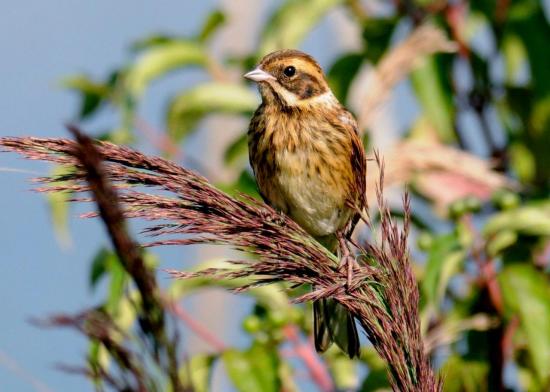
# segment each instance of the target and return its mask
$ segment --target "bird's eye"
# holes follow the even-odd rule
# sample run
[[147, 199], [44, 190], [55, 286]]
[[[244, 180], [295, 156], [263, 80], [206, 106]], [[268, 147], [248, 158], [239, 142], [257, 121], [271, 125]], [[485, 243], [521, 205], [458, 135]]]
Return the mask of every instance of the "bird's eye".
[[288, 66], [284, 69], [283, 73], [288, 77], [291, 77], [295, 75], [296, 70], [294, 66]]

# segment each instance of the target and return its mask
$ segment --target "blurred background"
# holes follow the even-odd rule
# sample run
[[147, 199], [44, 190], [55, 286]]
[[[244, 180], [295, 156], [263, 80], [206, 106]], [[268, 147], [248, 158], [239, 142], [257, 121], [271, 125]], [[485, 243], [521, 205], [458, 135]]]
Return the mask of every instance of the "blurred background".
[[[438, 1], [316, 0], [229, 0], [193, 2], [96, 1], [88, 4], [62, 0], [50, 3], [31, 0], [7, 6], [0, 16], [0, 50], [1, 106], [0, 135], [66, 137], [63, 123], [76, 122], [96, 137], [131, 146], [147, 153], [164, 156], [196, 170], [227, 192], [257, 193], [247, 160], [245, 131], [260, 96], [242, 77], [264, 54], [279, 48], [300, 48], [315, 57], [326, 72], [333, 92], [357, 116], [367, 151], [380, 150], [385, 158], [387, 194], [398, 217], [404, 186], [412, 193], [414, 226], [410, 244], [422, 299], [422, 320], [427, 348], [449, 391], [542, 391], [550, 389], [550, 101], [549, 2], [529, 0]], [[93, 381], [58, 370], [56, 364], [82, 365], [108, 361], [94, 350], [94, 343], [69, 330], [39, 328], [28, 321], [61, 312], [71, 313], [102, 305], [118, 316], [124, 312], [128, 330], [137, 316], [120, 309], [132, 289], [117, 270], [102, 224], [77, 218], [90, 207], [65, 204], [66, 195], [46, 197], [29, 192], [31, 177], [59, 172], [60, 168], [23, 160], [14, 154], [0, 155], [2, 262], [0, 266], [0, 391], [94, 391]], [[307, 359], [295, 353], [292, 331], [300, 331], [299, 342], [306, 344], [311, 325], [309, 308], [276, 305], [289, 302], [280, 288], [247, 297], [231, 295], [211, 283], [191, 284], [170, 281], [162, 271], [157, 273], [162, 287], [181, 303], [179, 354], [194, 375], [188, 380], [198, 391], [323, 390], [327, 385], [310, 375]], [[371, 391], [388, 388], [383, 365], [368, 345], [360, 361], [351, 362], [335, 350], [321, 359], [332, 384], [340, 390]], [[154, 249], [148, 257], [155, 267], [185, 269], [220, 263], [237, 254], [210, 246], [186, 249]], [[192, 331], [195, 323], [217, 338], [212, 341]], [[371, 205], [376, 173], [368, 178]], [[141, 224], [131, 226], [138, 239]], [[163, 391], [162, 374], [154, 375]], [[270, 305], [262, 296], [278, 297]], [[255, 362], [266, 365], [252, 371]]]

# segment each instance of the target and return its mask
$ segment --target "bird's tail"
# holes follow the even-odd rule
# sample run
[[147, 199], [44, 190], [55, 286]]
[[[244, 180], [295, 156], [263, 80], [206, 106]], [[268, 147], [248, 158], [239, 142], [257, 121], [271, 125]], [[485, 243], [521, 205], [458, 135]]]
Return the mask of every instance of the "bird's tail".
[[316, 350], [319, 352], [325, 352], [334, 341], [351, 359], [359, 357], [360, 345], [357, 330], [353, 316], [341, 305], [332, 299], [321, 299], [314, 302], [313, 306], [314, 316], [314, 337]]

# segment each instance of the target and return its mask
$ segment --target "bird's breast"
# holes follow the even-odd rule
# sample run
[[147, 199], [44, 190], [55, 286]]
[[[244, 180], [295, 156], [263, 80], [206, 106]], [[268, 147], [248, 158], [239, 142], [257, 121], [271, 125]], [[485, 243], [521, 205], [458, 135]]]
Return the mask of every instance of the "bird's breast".
[[273, 189], [284, 202], [288, 215], [311, 234], [318, 237], [334, 233], [345, 225], [350, 218], [351, 212], [346, 205], [346, 193], [344, 189], [348, 186], [339, 178], [337, 173], [330, 173], [330, 165], [321, 161], [316, 157], [312, 157], [306, 152], [298, 150], [292, 153], [283, 151], [277, 158], [279, 169], [273, 179]]
[[268, 203], [287, 214], [311, 234], [318, 237], [334, 233], [344, 227], [353, 213], [346, 205], [350, 190], [350, 185], [353, 181], [351, 163], [351, 149], [345, 136], [327, 126], [326, 122], [320, 123], [304, 121], [295, 124], [290, 121], [283, 124], [267, 124], [265, 131], [258, 139], [256, 145], [251, 145], [251, 162], [256, 174], [258, 185], [262, 194]]

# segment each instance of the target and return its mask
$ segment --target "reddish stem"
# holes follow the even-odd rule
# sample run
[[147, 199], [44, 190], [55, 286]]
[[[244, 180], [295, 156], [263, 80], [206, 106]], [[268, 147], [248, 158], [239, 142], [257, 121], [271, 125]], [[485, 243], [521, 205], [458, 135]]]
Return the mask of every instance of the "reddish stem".
[[509, 0], [498, 0], [496, 4], [495, 11], [495, 18], [497, 22], [502, 23], [505, 21], [507, 16], [510, 2]]
[[463, 37], [464, 23], [466, 11], [466, 4], [463, 2], [459, 2], [448, 6], [445, 11], [445, 17], [450, 28], [453, 40], [457, 42], [459, 49], [459, 53], [462, 57], [467, 58], [469, 57], [469, 49]]
[[503, 303], [502, 294], [497, 279], [497, 275], [494, 266], [494, 262], [490, 260], [486, 260], [481, 267], [481, 272], [483, 280], [487, 287], [488, 293], [492, 304], [496, 311], [501, 315], [503, 314]]
[[298, 328], [294, 325], [288, 325], [283, 328], [284, 334], [289, 342], [293, 345], [293, 348], [296, 355], [301, 358], [308, 370], [311, 378], [318, 386], [321, 391], [326, 392], [334, 391], [334, 385], [326, 367], [319, 358], [312, 345], [301, 340], [299, 336]]
[[172, 141], [163, 130], [159, 130], [148, 122], [143, 118], [136, 116], [134, 120], [134, 126], [139, 131], [160, 151], [166, 154], [175, 161], [179, 161], [183, 158], [183, 153], [179, 146]]
[[220, 352], [226, 350], [226, 345], [216, 335], [211, 332], [203, 325], [192, 317], [188, 313], [181, 305], [174, 301], [165, 297], [164, 300], [167, 310], [180, 319], [192, 331], [203, 340], [213, 347], [216, 351]]
[[515, 315], [511, 320], [506, 327], [501, 343], [502, 347], [501, 348], [504, 358], [508, 359], [512, 356], [513, 352], [513, 338], [515, 333], [519, 326], [519, 318]]

